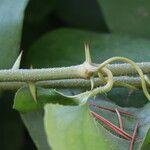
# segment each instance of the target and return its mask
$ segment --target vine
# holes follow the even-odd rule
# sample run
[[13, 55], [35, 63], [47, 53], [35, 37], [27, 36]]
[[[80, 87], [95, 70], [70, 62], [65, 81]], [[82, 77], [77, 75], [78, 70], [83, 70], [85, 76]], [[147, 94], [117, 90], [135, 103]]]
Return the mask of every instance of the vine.
[[[108, 59], [100, 64], [96, 64], [92, 63], [92, 61], [88, 44], [85, 44], [85, 61], [83, 64], [75, 66], [57, 68], [27, 69], [19, 69], [22, 53], [19, 56], [11, 69], [5, 70], [0, 70], [0, 83], [1, 81], [0, 88], [3, 89], [14, 89], [19, 88], [27, 84], [29, 87], [33, 97], [36, 101], [36, 88], [35, 90], [36, 85], [45, 86], [49, 86], [54, 88], [58, 87], [64, 88], [81, 87], [87, 87], [91, 86], [91, 90], [84, 92], [73, 97], [92, 97], [97, 95], [97, 94], [109, 92], [114, 86], [118, 86], [125, 87], [131, 90], [138, 90], [141, 86], [146, 97], [150, 101], [150, 95], [147, 87], [150, 86], [150, 81], [147, 75], [143, 75], [149, 73], [150, 73], [150, 63], [136, 63], [128, 58], [122, 57], [113, 57]], [[121, 61], [125, 64], [110, 64], [117, 61]], [[133, 74], [133, 77], [126, 75], [130, 74], [129, 75]], [[139, 74], [139, 77], [136, 75]], [[125, 73], [125, 75], [121, 74]]]
[[[107, 68], [107, 65], [113, 62], [120, 61], [130, 64], [137, 72], [139, 75], [141, 81], [141, 85], [144, 93], [148, 100], [150, 100], [150, 95], [148, 91], [146, 83], [148, 83], [149, 85], [150, 82], [147, 75], [144, 76], [144, 74], [141, 68], [133, 61], [127, 58], [123, 57], [113, 57], [108, 59], [102, 63], [98, 65], [92, 64], [89, 48], [89, 47], [86, 43], [85, 45], [85, 58], [86, 58], [85, 62], [86, 66], [91, 66], [88, 68], [93, 68], [88, 71], [89, 70], [86, 70], [87, 76], [91, 81], [91, 90], [80, 94], [78, 95], [73, 96], [76, 97], [92, 97], [98, 95], [96, 94], [106, 93], [112, 89], [114, 81], [113, 79], [113, 75], [110, 69]], [[104, 84], [106, 81], [106, 85], [98, 87], [94, 89], [93, 90], [94, 84], [94, 75], [97, 75], [102, 81]], [[137, 90], [137, 88], [136, 87], [129, 84], [121, 83], [123, 82], [118, 82], [119, 85], [125, 87], [127, 87], [133, 90]], [[107, 80], [103, 75], [103, 74], [107, 75]]]

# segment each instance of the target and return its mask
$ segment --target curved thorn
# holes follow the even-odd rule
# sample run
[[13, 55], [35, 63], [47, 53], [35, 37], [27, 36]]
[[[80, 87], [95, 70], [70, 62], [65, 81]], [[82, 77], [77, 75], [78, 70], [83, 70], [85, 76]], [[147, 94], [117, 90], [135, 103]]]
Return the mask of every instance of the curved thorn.
[[84, 43], [85, 51], [85, 62], [89, 63], [90, 65], [92, 62], [90, 51], [89, 46], [87, 43]]
[[33, 82], [29, 82], [28, 84], [30, 92], [35, 102], [37, 102], [36, 89], [36, 87], [34, 83]]
[[21, 51], [13, 66], [12, 65], [12, 69], [19, 69], [20, 67], [21, 60], [23, 51]]

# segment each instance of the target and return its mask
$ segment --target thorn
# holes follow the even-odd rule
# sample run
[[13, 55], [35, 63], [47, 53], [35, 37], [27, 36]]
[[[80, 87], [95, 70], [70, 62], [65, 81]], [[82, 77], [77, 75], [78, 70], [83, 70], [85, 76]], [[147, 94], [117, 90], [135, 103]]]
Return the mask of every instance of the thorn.
[[119, 135], [125, 138], [125, 139], [130, 141], [132, 138], [130, 135], [118, 127], [113, 124], [103, 117], [92, 111], [91, 110], [92, 115], [101, 122], [103, 123], [108, 127], [114, 131]]
[[[98, 108], [110, 111], [115, 112], [116, 112], [115, 109], [103, 106], [92, 103], [90, 103], [88, 104]], [[131, 113], [120, 110], [116, 109], [118, 110], [120, 114], [129, 115], [127, 116], [132, 116], [132, 114]]]
[[[36, 87], [34, 82], [29, 82], [28, 84], [30, 92], [35, 102], [37, 102], [37, 97], [36, 94], [37, 96], [36, 91]], [[33, 69], [33, 67], [34, 66], [30, 65], [30, 69]]]
[[13, 66], [12, 65], [12, 69], [19, 69], [20, 67], [21, 60], [23, 51], [21, 51]]
[[90, 78], [91, 86], [91, 90], [93, 90], [94, 86], [94, 77], [92, 75]]
[[135, 141], [135, 138], [137, 133], [138, 125], [140, 124], [136, 123], [132, 137], [132, 139], [130, 145], [130, 150], [133, 150], [133, 145]]
[[35, 83], [31, 82], [28, 83], [29, 89], [33, 98], [36, 103], [37, 103], [36, 92], [36, 88]]
[[92, 63], [92, 61], [90, 53], [89, 45], [86, 43], [84, 43], [85, 51], [85, 62], [86, 62], [90, 64]]
[[117, 114], [119, 123], [120, 130], [121, 128], [123, 131], [123, 122], [120, 114], [117, 108], [115, 110]]

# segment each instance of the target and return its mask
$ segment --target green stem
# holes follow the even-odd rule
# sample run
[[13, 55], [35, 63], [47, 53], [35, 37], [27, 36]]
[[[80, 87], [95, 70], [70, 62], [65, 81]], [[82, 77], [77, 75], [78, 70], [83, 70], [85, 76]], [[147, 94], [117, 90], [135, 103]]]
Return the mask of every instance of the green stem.
[[12, 69], [4, 70], [0, 70], [0, 81], [25, 81], [23, 82], [34, 81], [50, 80], [59, 79], [77, 78], [78, 78], [83, 76], [81, 71], [82, 65], [79, 65], [75, 66], [65, 67], [55, 68], [51, 68], [33, 69], [18, 69], [14, 70]]
[[[91, 88], [91, 83], [90, 80], [85, 80], [85, 79], [63, 79], [63, 80], [46, 80], [46, 81], [38, 81], [35, 83], [38, 86], [46, 87], [46, 88], [71, 88], [74, 89], [74, 88], [89, 89]], [[114, 80], [114, 87], [122, 87], [122, 86], [125, 87], [125, 84], [128, 84], [129, 85], [130, 84], [130, 86], [129, 87], [127, 86], [126, 87], [128, 87], [129, 89], [132, 89], [132, 87], [130, 87], [130, 86], [133, 86], [137, 88], [141, 88], [141, 82], [139, 77], [127, 77], [127, 76], [121, 76], [121, 77], [113, 77], [113, 80]], [[26, 82], [17, 82], [15, 81], [15, 82], [0, 82], [0, 90], [16, 90], [16, 89], [19, 89], [20, 87], [22, 87], [22, 86], [27, 86], [27, 83]], [[101, 86], [104, 85], [104, 82], [103, 82], [104, 81], [99, 79], [99, 78], [96, 78], [94, 79], [94, 87], [98, 87], [98, 86]], [[147, 84], [148, 87], [150, 87], [150, 84]]]
[[[86, 78], [86, 69], [92, 69], [92, 65], [91, 68], [85, 68], [83, 63], [83, 65], [72, 66], [68, 67], [53, 68], [37, 69], [18, 69], [14, 70], [10, 69], [6, 70], [0, 70], [0, 81], [25, 81], [23, 82], [32, 81], [36, 81], [51, 80], [62, 79], [81, 78]], [[107, 65], [107, 68], [111, 71], [114, 76], [119, 76], [133, 75], [137, 75], [137, 73], [136, 71], [131, 65], [127, 64], [114, 64], [110, 65]], [[146, 62], [142, 63], [138, 63], [136, 64], [140, 67], [144, 74], [146, 74], [150, 73], [150, 62]], [[93, 69], [96, 68], [95, 66]]]

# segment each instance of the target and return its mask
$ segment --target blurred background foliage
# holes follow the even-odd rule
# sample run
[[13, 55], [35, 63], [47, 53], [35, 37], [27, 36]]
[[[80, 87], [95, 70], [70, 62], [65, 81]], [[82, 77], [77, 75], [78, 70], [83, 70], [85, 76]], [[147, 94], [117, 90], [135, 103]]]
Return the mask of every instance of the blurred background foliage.
[[[149, 51], [150, 47], [149, 41], [150, 33], [150, 1], [146, 0], [125, 0], [55, 0], [29, 0], [31, 1], [24, 0], [20, 1], [16, 0], [12, 2], [8, 0], [1, 0], [0, 5], [0, 44], [4, 46], [1, 48], [0, 65], [1, 68], [10, 68], [18, 54], [21, 48], [24, 52], [22, 64], [22, 67], [27, 68], [32, 64], [34, 68], [59, 66], [63, 66], [75, 64], [83, 62], [84, 55], [83, 46], [83, 42], [89, 42], [91, 46], [94, 60], [97, 62], [102, 61], [114, 55], [120, 55], [128, 57], [136, 61], [150, 61]], [[1, 119], [0, 130], [0, 141], [1, 149], [6, 150], [26, 150], [24, 149], [32, 150], [36, 149], [22, 122], [18, 113], [12, 110], [12, 100], [15, 92], [7, 91], [2, 93], [1, 92], [0, 109], [0, 115]], [[140, 92], [130, 97], [124, 95], [128, 95], [128, 90], [118, 90], [118, 97], [114, 90], [107, 96], [112, 100], [122, 106], [131, 106], [138, 107], [143, 106], [146, 102], [145, 98]], [[138, 102], [133, 101], [138, 98]], [[119, 99], [123, 99], [121, 103]], [[23, 16], [23, 11], [24, 13], [24, 19]]]

